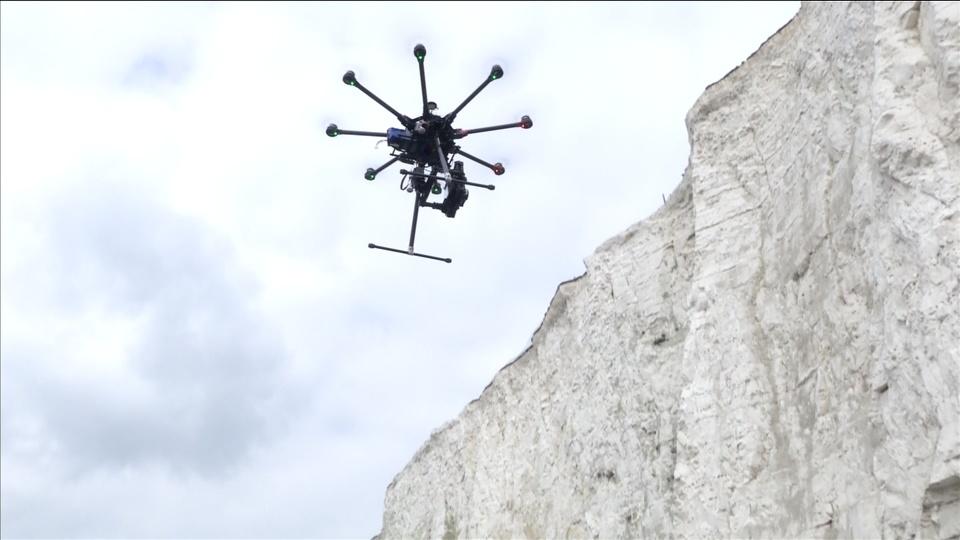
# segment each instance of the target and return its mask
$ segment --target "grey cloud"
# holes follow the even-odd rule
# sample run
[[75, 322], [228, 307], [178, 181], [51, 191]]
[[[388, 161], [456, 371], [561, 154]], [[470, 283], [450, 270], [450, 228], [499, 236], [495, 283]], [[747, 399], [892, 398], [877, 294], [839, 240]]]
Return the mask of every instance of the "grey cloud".
[[121, 78], [121, 83], [127, 87], [148, 90], [165, 90], [185, 82], [193, 69], [193, 50], [185, 46], [168, 46], [155, 48], [143, 53], [133, 60], [126, 68]]
[[[129, 393], [105, 386], [78, 385], [51, 374], [35, 373], [30, 393], [42, 397], [35, 400], [46, 428], [79, 469], [91, 466], [160, 462], [178, 469], [218, 474], [241, 460], [247, 451], [282, 424], [301, 404], [296, 382], [285, 380], [288, 354], [279, 336], [257, 310], [257, 284], [239, 268], [227, 244], [197, 222], [161, 208], [144, 195], [116, 184], [108, 188], [93, 184], [62, 198], [63, 204], [53, 212], [48, 236], [50, 256], [44, 281], [54, 284], [56, 305], [69, 298], [73, 317], [99, 309], [143, 318], [145, 322], [129, 359], [134, 375], [149, 391], [132, 399]], [[4, 347], [5, 371], [30, 347]], [[45, 365], [43, 357], [28, 364]]]

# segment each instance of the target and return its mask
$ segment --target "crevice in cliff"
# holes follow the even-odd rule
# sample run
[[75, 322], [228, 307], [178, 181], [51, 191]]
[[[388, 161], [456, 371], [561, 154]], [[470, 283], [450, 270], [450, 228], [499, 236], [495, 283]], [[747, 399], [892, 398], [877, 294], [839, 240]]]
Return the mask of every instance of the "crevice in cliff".
[[955, 539], [960, 538], [960, 522], [957, 518], [960, 513], [960, 475], [955, 474], [930, 484], [924, 494], [920, 524], [922, 536], [926, 538], [946, 538]]
[[[763, 169], [765, 182], [766, 182], [767, 192], [764, 200], [769, 199], [772, 195], [772, 187], [769, 172], [767, 165], [766, 159], [760, 149], [756, 136], [756, 131], [752, 125], [748, 125], [748, 129], [751, 134], [754, 148], [757, 156], [761, 163]], [[761, 205], [763, 201], [758, 201]]]
[[918, 193], [927, 197], [935, 201], [945, 208], [951, 208], [952, 204], [957, 199], [955, 198], [950, 201], [945, 201], [937, 196], [917, 186], [909, 184], [890, 174], [882, 173], [882, 177], [891, 181], [896, 185], [900, 186], [907, 191]]
[[[770, 432], [773, 436], [774, 447], [768, 450], [772, 455], [766, 456], [764, 470], [755, 470], [746, 483], [755, 481], [759, 474], [788, 474], [792, 485], [797, 485], [800, 481], [795, 461], [791, 454], [791, 444], [784, 426], [783, 396], [777, 381], [784, 379], [776, 364], [779, 348], [767, 331], [760, 310], [760, 298], [764, 290], [768, 270], [767, 261], [768, 233], [769, 227], [765, 226], [771, 210], [764, 202], [773, 200], [773, 185], [766, 159], [760, 148], [754, 126], [748, 122], [746, 129], [749, 131], [756, 161], [760, 164], [765, 192], [761, 197], [744, 186], [744, 190], [751, 196], [758, 210], [756, 220], [756, 229], [759, 240], [756, 257], [758, 266], [754, 274], [753, 283], [750, 293], [749, 304], [752, 315], [753, 330], [759, 339], [759, 343], [754, 342], [753, 352], [765, 376], [767, 388], [771, 395], [769, 401], [771, 405], [769, 424]], [[802, 271], [795, 275], [797, 281], [807, 271], [813, 254], [822, 244], [825, 238], [821, 238], [802, 263]], [[784, 509], [796, 507], [785, 499], [781, 503]], [[738, 530], [738, 527], [730, 527], [730, 531]]]
[[757, 206], [754, 206], [733, 214], [726, 216], [719, 220], [713, 223], [697, 228], [696, 230], [699, 234], [706, 230], [713, 228], [726, 222], [758, 210], [761, 207]]
[[798, 281], [804, 277], [808, 271], [813, 257], [819, 250], [830, 236], [831, 235], [823, 235], [817, 242], [817, 243], [807, 254], [798, 266], [791, 277], [792, 281]]

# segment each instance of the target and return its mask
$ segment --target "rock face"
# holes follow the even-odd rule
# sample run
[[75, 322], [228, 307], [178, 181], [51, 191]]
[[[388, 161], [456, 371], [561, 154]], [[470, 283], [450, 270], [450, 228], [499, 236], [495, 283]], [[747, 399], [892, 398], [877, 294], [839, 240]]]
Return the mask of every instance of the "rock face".
[[943, 538], [960, 536], [960, 2], [902, 3], [810, 3], [741, 66], [707, 89], [686, 117], [692, 149], [684, 180], [662, 210], [596, 249], [582, 277], [560, 285], [530, 348], [504, 369], [458, 418], [436, 431], [387, 489], [382, 537], [913, 537]]

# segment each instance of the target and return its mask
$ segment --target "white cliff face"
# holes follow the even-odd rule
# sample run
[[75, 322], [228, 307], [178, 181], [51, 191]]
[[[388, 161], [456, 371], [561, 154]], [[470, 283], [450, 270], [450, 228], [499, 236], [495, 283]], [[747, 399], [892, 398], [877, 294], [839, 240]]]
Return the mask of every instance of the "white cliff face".
[[684, 181], [661, 211], [605, 243], [587, 261], [586, 274], [560, 286], [529, 349], [501, 371], [459, 417], [437, 431], [387, 489], [382, 537], [912, 537], [946, 538], [960, 536], [960, 2], [805, 3], [798, 15], [735, 71], [707, 89], [687, 116], [692, 151]]

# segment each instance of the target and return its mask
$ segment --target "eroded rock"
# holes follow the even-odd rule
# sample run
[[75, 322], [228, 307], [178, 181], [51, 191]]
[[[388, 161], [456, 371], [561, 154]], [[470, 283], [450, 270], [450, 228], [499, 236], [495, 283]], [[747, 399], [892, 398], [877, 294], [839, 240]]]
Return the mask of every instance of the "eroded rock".
[[683, 181], [662, 210], [596, 249], [582, 278], [560, 285], [530, 348], [502, 371], [461, 416], [437, 430], [388, 488], [381, 537], [858, 537], [956, 537], [960, 532], [960, 162], [960, 2], [826, 3], [805, 3], [796, 17], [735, 71], [707, 89], [686, 117], [693, 151]]

